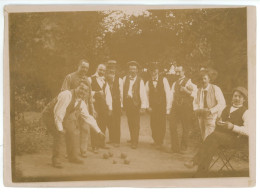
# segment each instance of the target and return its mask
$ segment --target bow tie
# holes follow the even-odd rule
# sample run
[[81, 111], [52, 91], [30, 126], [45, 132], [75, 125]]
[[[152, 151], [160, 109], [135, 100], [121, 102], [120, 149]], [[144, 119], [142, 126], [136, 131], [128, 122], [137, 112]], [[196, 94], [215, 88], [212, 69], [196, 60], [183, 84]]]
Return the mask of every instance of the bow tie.
[[158, 82], [158, 79], [152, 79], [152, 81]]

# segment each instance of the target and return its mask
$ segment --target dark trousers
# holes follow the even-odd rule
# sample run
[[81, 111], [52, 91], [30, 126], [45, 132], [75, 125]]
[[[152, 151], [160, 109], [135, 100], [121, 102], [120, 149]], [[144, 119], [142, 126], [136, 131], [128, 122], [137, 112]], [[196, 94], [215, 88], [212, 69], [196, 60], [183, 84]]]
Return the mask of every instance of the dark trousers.
[[120, 133], [121, 123], [121, 112], [117, 110], [116, 110], [114, 111], [113, 111], [111, 116], [108, 117], [108, 121], [107, 124], [109, 132], [109, 138], [110, 142], [119, 144], [120, 142], [120, 135], [121, 131]]
[[[104, 134], [106, 133], [107, 125], [107, 117], [108, 119], [107, 111], [105, 109], [100, 111], [100, 110], [97, 109], [96, 112], [97, 110], [97, 116], [96, 120], [99, 127]], [[97, 133], [92, 129], [91, 131], [90, 129], [91, 144], [92, 148], [97, 147], [101, 147], [105, 146], [105, 139], [100, 139]]]
[[140, 122], [140, 107], [135, 106], [132, 100], [133, 99], [127, 99], [125, 110], [126, 110], [126, 115], [127, 117], [130, 134], [131, 142], [132, 144], [137, 145], [139, 140]]
[[55, 129], [52, 133], [53, 137], [53, 147], [52, 162], [55, 163], [60, 163], [60, 161], [62, 157], [62, 148], [64, 140], [64, 133], [60, 132], [59, 131]]
[[[172, 113], [171, 114], [170, 125], [171, 143], [172, 151], [177, 152], [181, 151], [180, 150], [180, 145], [182, 149], [186, 149], [188, 144], [188, 138], [189, 132], [192, 126], [192, 116], [193, 112], [192, 108], [192, 104], [188, 103], [184, 103], [181, 105], [174, 105], [172, 109], [173, 109]], [[178, 132], [178, 124], [181, 123], [182, 127], [182, 136], [180, 139]]]
[[194, 156], [193, 160], [195, 164], [198, 164], [198, 169], [195, 175], [197, 177], [201, 177], [206, 176], [209, 167], [213, 157], [216, 153], [218, 149], [219, 148], [223, 146], [226, 147], [230, 148], [241, 147], [241, 145], [248, 144], [248, 139], [245, 137], [240, 137], [239, 139], [236, 133], [225, 130], [223, 130], [216, 128], [214, 132], [208, 136], [200, 147], [198, 153]]
[[150, 125], [152, 132], [152, 137], [154, 141], [154, 143], [158, 145], [162, 145], [163, 143], [164, 138], [166, 130], [166, 110], [158, 108], [153, 108], [151, 113], [150, 116]]

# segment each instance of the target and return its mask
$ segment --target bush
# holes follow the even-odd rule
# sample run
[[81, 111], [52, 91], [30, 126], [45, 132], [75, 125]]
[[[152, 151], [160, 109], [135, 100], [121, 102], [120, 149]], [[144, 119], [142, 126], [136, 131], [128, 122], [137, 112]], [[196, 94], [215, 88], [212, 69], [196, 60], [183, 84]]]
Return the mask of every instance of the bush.
[[[15, 125], [15, 152], [17, 155], [28, 154], [33, 154], [48, 149], [50, 149], [52, 141], [52, 137], [48, 134], [46, 129], [42, 124], [39, 118], [38, 119], [32, 118], [35, 113], [31, 112], [26, 114], [27, 118], [29, 114], [30, 117], [26, 119], [23, 117], [16, 118]], [[36, 115], [39, 116], [39, 113]]]

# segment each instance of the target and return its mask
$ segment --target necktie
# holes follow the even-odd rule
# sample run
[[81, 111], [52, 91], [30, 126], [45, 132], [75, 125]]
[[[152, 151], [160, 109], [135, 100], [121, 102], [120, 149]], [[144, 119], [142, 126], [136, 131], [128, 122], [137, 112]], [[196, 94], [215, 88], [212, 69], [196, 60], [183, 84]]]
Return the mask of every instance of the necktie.
[[208, 108], [207, 101], [207, 90], [203, 90], [203, 106], [204, 108]]

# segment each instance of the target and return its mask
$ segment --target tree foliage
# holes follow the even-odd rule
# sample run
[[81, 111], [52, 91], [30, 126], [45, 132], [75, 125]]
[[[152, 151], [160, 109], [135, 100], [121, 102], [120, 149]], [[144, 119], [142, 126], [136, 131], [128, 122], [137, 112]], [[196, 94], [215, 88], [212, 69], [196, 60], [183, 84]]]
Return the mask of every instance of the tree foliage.
[[137, 60], [144, 68], [150, 61], [158, 61], [162, 68], [168, 68], [172, 63], [185, 65], [188, 69], [188, 75], [192, 76], [203, 66], [208, 66], [217, 70], [219, 74], [216, 84], [220, 86], [224, 92], [230, 92], [233, 87], [240, 85], [247, 87], [247, 40], [246, 8], [236, 9], [208, 9], [144, 10], [140, 9], [134, 10], [113, 10], [94, 12], [63, 12], [41, 13], [11, 13], [9, 21], [10, 61], [11, 89], [26, 87], [24, 88], [31, 93], [33, 99], [49, 98], [55, 96], [59, 91], [65, 75], [76, 70], [78, 62], [83, 58], [88, 59], [91, 65], [90, 74], [94, 72], [97, 65], [109, 59], [114, 59], [118, 61], [123, 71], [127, 60]]

